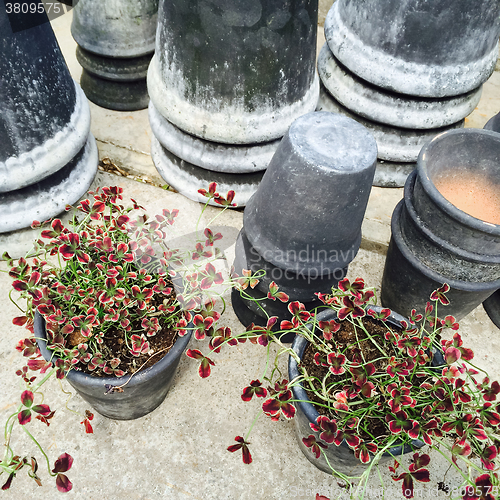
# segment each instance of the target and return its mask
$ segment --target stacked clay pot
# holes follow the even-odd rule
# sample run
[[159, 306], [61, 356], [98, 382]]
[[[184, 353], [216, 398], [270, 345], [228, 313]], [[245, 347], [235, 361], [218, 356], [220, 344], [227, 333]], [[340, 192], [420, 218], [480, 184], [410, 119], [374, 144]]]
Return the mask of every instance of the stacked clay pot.
[[[328, 293], [345, 275], [349, 264], [357, 254], [361, 240], [361, 225], [367, 204], [375, 169], [377, 152], [375, 139], [363, 126], [344, 116], [326, 112], [315, 112], [302, 116], [294, 122], [278, 147], [258, 189], [245, 208], [243, 226], [236, 243], [234, 269], [240, 277], [244, 269], [256, 272], [263, 269], [266, 274], [255, 288], [246, 290], [254, 299], [266, 298], [272, 281], [293, 301], [302, 301], [309, 310], [320, 304], [316, 292]], [[280, 319], [290, 319], [288, 304], [277, 300], [254, 301], [242, 298], [237, 290], [232, 291], [233, 308], [242, 323], [247, 326], [251, 323], [265, 325], [269, 316], [276, 316]]]
[[17, 240], [18, 236], [10, 232], [29, 227], [34, 220], [44, 221], [63, 212], [66, 205], [75, 203], [88, 189], [97, 171], [98, 155], [95, 141], [90, 132], [90, 113], [88, 103], [80, 87], [72, 80], [48, 20], [31, 28], [13, 32], [3, 3], [0, 7], [0, 71], [2, 78], [0, 89], [0, 172], [0, 239], [5, 250], [10, 239]]
[[440, 0], [367, 0], [360, 2], [353, 0], [337, 0], [329, 11], [325, 23], [326, 43], [321, 50], [318, 61], [318, 70], [322, 83], [321, 94], [318, 109], [340, 112], [354, 118], [370, 130], [377, 139], [379, 159], [374, 184], [380, 186], [403, 186], [407, 176], [413, 170], [420, 148], [438, 133], [463, 126], [465, 117], [473, 111], [480, 98], [482, 85], [493, 72], [498, 54], [498, 39], [500, 31], [500, 4], [495, 0], [456, 0], [452, 2]]
[[88, 99], [102, 107], [121, 111], [147, 108], [149, 100], [146, 82], [147, 70], [154, 52], [157, 20], [158, 0], [107, 0], [103, 2], [99, 0], [79, 0], [75, 6], [71, 31], [74, 38], [78, 45], [76, 55], [83, 69], [81, 85]]
[[[392, 233], [383, 274], [381, 299], [383, 305], [406, 316], [410, 315], [412, 308], [423, 312], [432, 292], [446, 283], [451, 287], [447, 295], [450, 303], [447, 307], [440, 306], [439, 316], [453, 315], [458, 321], [470, 312], [500, 287], [500, 226], [497, 221], [500, 210], [495, 209], [498, 198], [492, 197], [487, 192], [499, 193], [500, 185], [500, 172], [497, 165], [500, 154], [500, 134], [487, 130], [463, 129], [446, 132], [437, 136], [421, 149], [417, 162], [417, 168], [410, 174], [405, 185], [404, 198], [396, 207], [392, 216], [391, 227]], [[475, 195], [475, 199], [464, 204], [469, 190]], [[453, 198], [454, 204], [443, 195], [442, 191]], [[486, 213], [485, 204], [491, 205], [491, 209]], [[464, 193], [457, 198], [455, 193]]]
[[218, 0], [170, 0], [160, 2], [156, 51], [148, 70], [148, 88], [151, 101], [149, 109], [150, 123], [153, 132], [152, 155], [155, 166], [166, 182], [191, 199], [204, 202], [197, 190], [217, 181], [219, 193], [235, 190], [237, 204], [243, 206], [255, 191], [282, 137], [296, 117], [315, 110], [319, 92], [319, 82], [315, 70], [318, 0], [285, 0], [222, 2]]

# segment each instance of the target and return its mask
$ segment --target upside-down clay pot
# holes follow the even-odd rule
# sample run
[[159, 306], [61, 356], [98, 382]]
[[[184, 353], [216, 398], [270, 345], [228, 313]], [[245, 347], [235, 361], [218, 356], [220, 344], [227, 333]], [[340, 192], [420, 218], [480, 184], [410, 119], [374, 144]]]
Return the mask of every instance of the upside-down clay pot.
[[318, 112], [305, 115], [294, 122], [283, 139], [266, 172], [258, 191], [249, 202], [244, 213], [244, 227], [249, 242], [267, 261], [281, 268], [322, 276], [351, 262], [358, 250], [361, 240], [361, 226], [371, 189], [377, 152], [374, 138], [364, 127], [350, 119], [334, 113]]
[[[432, 291], [446, 282], [451, 288], [447, 295], [451, 302], [449, 306], [443, 308], [441, 314], [450, 314], [460, 319], [471, 311], [500, 287], [500, 225], [481, 220], [459, 209], [444, 197], [434, 184], [443, 180], [456, 181], [464, 188], [480, 176], [483, 180], [485, 187], [500, 186], [500, 172], [497, 165], [500, 154], [500, 134], [479, 129], [466, 129], [445, 132], [433, 139], [422, 149], [417, 162], [417, 169], [409, 176], [405, 186], [404, 197], [394, 211], [391, 224], [392, 234], [383, 274], [381, 300], [385, 306], [408, 316], [412, 308], [423, 311]], [[486, 203], [486, 198], [478, 190], [477, 195], [478, 202]]]
[[[303, 387], [300, 383], [291, 387], [296, 411], [294, 422], [295, 433], [300, 449], [311, 463], [324, 472], [331, 474], [332, 471], [322, 453], [317, 459], [305, 445], [302, 440], [312, 434], [318, 439], [320, 433], [312, 430], [309, 424], [315, 424], [319, 414], [315, 407], [310, 401]], [[325, 451], [329, 462], [335, 471], [350, 476], [359, 476], [364, 472], [369, 464], [363, 464], [356, 458], [352, 449], [343, 441], [339, 447], [331, 443]], [[421, 440], [413, 440], [412, 445], [398, 446], [391, 447], [390, 452], [385, 452], [378, 463], [382, 464], [394, 460], [394, 456], [409, 453], [425, 445]], [[301, 360], [308, 344], [304, 337], [297, 335], [292, 345], [293, 349]], [[289, 380], [293, 380], [300, 375], [299, 368], [295, 359], [289, 355], [288, 366]], [[401, 321], [407, 321], [404, 317], [392, 311], [386, 322], [396, 327], [401, 326]], [[318, 314], [317, 321], [328, 321], [336, 318], [336, 311], [326, 310]], [[436, 365], [445, 363], [441, 356], [436, 356]], [[378, 306], [369, 307], [379, 313], [382, 308]]]
[[[86, 401], [103, 416], [118, 420], [130, 420], [140, 418], [151, 412], [162, 403], [172, 385], [179, 362], [188, 345], [192, 334], [190, 330], [186, 335], [178, 338], [168, 353], [159, 361], [152, 366], [137, 372], [130, 378], [130, 373], [118, 378], [114, 376], [96, 377], [73, 369], [66, 373], [66, 379], [79, 394]], [[53, 360], [53, 353], [47, 349], [45, 322], [43, 317], [36, 311], [34, 324], [35, 336], [39, 348], [45, 360], [49, 361]], [[116, 386], [123, 386], [123, 392], [110, 392], [110, 388]]]
[[84, 68], [80, 83], [88, 99], [102, 107], [123, 111], [147, 108], [149, 100], [146, 81], [147, 70], [154, 52], [157, 20], [158, 0], [108, 0], [104, 2], [97, 0], [79, 0], [74, 9], [71, 32], [78, 45], [76, 53], [78, 62]]
[[324, 88], [317, 109], [336, 111], [352, 117], [375, 132], [380, 154], [373, 185], [384, 187], [401, 187], [414, 168], [420, 148], [430, 139], [446, 130], [462, 127], [465, 119], [475, 108], [480, 98], [483, 84], [493, 72], [498, 53], [498, 37], [500, 33], [500, 4], [495, 0], [468, 1], [416, 0], [336, 0], [325, 19], [325, 43], [318, 56], [318, 72]]
[[498, 55], [498, 39], [500, 32], [500, 4], [495, 0], [405, 0], [337, 0], [329, 12], [325, 21], [325, 37], [336, 58], [358, 76], [375, 85], [399, 93], [427, 97], [453, 96], [465, 93], [480, 86], [493, 72]]
[[[244, 213], [243, 228], [236, 242], [234, 268], [240, 276], [243, 270], [264, 270], [266, 274], [254, 289], [247, 288], [246, 292], [258, 299], [266, 297], [271, 283], [275, 282], [291, 301], [300, 300], [310, 309], [319, 304], [315, 292], [327, 293], [345, 276], [348, 266], [358, 252], [361, 240], [361, 226], [371, 189], [377, 154], [375, 139], [364, 127], [349, 118], [329, 112], [314, 112], [298, 118], [285, 135], [272, 159], [259, 187], [248, 203]], [[253, 301], [240, 299], [237, 291], [233, 291], [233, 307], [242, 322], [248, 324], [248, 312], [240, 306], [246, 303], [253, 316], [252, 321], [257, 324], [266, 323], [267, 315]], [[286, 306], [277, 299], [259, 303], [269, 315], [288, 320], [291, 315]]]
[[184, 131], [207, 140], [232, 144], [250, 144], [264, 142], [281, 137], [296, 117], [315, 109], [318, 93], [318, 82], [315, 72], [317, 1], [307, 0], [283, 0], [224, 2], [217, 0], [165, 0], [160, 3], [156, 52], [149, 69], [148, 81], [151, 100], [162, 116]]
[[97, 171], [98, 156], [96, 143], [90, 132], [90, 113], [88, 103], [80, 87], [72, 80], [49, 22], [13, 33], [9, 23], [5, 5], [1, 3], [0, 8], [0, 190], [0, 235], [3, 239], [9, 232], [29, 227], [34, 220], [47, 220], [63, 212], [67, 204], [74, 204], [88, 189]]
[[148, 89], [150, 97], [150, 122], [154, 137], [152, 143], [152, 158], [161, 176], [180, 193], [194, 200], [205, 203], [206, 199], [199, 195], [198, 189], [207, 187], [210, 182], [217, 182], [222, 193], [233, 189], [236, 193], [235, 203], [243, 207], [255, 191], [281, 138], [296, 118], [315, 109], [319, 92], [319, 80], [315, 71], [318, 0], [250, 0], [233, 2], [217, 0], [166, 0], [160, 2], [156, 51], [148, 71]]

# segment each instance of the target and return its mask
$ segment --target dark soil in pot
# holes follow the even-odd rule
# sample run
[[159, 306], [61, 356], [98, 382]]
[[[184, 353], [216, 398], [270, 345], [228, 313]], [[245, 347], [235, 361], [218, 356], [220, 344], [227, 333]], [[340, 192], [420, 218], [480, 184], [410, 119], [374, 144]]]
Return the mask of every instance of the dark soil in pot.
[[[149, 368], [162, 359], [171, 349], [178, 337], [177, 331], [167, 325], [162, 325], [161, 329], [154, 335], [146, 337], [150, 347], [147, 353], [137, 356], [132, 356], [125, 340], [124, 330], [118, 327], [113, 329], [108, 329], [104, 335], [100, 350], [103, 355], [103, 359], [109, 362], [114, 358], [119, 358], [121, 361], [119, 367], [129, 375], [140, 369]], [[83, 336], [77, 328], [71, 334], [67, 336], [67, 346], [73, 348], [77, 347], [79, 343], [84, 343], [89, 340]], [[147, 307], [155, 306], [158, 311], [159, 304], [172, 305], [175, 301], [175, 294], [173, 293], [166, 299], [157, 294], [153, 296]], [[94, 370], [89, 370], [88, 365], [81, 362], [77, 364], [81, 371], [90, 375], [100, 377], [106, 376], [102, 368], [97, 368]], [[137, 318], [130, 323], [131, 331], [140, 334], [145, 331], [141, 325], [141, 318]]]
[[[173, 337], [177, 334], [169, 331], [165, 338], [158, 334], [160, 345], [170, 345], [169, 350], [162, 358], [151, 356], [151, 366], [145, 366], [139, 369], [140, 365], [136, 362], [137, 368], [122, 377], [110, 376], [99, 376], [91, 375], [82, 371], [70, 370], [66, 376], [67, 380], [88, 403], [97, 411], [105, 417], [121, 420], [129, 420], [139, 418], [151, 412], [163, 402], [173, 382], [177, 367], [191, 337], [191, 331], [184, 336], [178, 337], [173, 343]], [[44, 318], [37, 312], [35, 316], [34, 328], [38, 346], [44, 358], [49, 361], [56, 356], [46, 348], [46, 331]], [[188, 330], [193, 325], [188, 325]]]
[[[300, 366], [306, 370], [309, 375], [322, 380], [328, 371], [328, 367], [321, 366], [316, 365], [313, 360], [314, 356], [317, 351], [312, 344], [308, 343], [301, 361]], [[345, 345], [351, 345], [356, 342], [356, 335], [353, 325], [347, 321], [342, 321], [340, 330], [335, 333], [335, 338], [338, 343]], [[380, 352], [373, 346], [371, 342], [364, 337], [364, 332], [358, 331], [360, 341], [358, 345], [362, 353], [362, 358], [367, 362], [371, 362], [380, 357]], [[384, 340], [384, 335], [389, 329], [380, 322], [369, 317], [365, 317], [363, 320], [364, 325], [374, 338]], [[307, 396], [314, 403], [318, 403], [315, 407], [319, 414], [333, 418], [338, 415], [321, 405], [321, 400], [315, 392], [306, 389]], [[370, 428], [370, 432], [374, 435], [381, 435], [387, 430], [382, 426], [375, 426]], [[373, 362], [378, 371], [384, 371], [387, 367], [387, 360]], [[356, 356], [359, 356], [354, 349], [350, 348], [344, 355], [352, 362]], [[332, 376], [331, 380], [341, 380], [345, 378], [345, 374], [344, 375]], [[398, 332], [402, 329], [392, 326], [393, 330]], [[318, 381], [314, 385], [319, 389], [320, 387]], [[369, 440], [371, 438], [366, 434], [365, 439]]]

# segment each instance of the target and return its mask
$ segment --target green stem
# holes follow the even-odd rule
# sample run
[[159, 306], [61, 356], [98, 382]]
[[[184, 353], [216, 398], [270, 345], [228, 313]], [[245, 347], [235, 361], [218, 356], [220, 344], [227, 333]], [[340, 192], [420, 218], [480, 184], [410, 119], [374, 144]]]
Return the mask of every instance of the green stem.
[[37, 446], [44, 457], [46, 461], [48, 471], [51, 476], [55, 476], [56, 474], [51, 471], [49, 458], [48, 457], [44, 451], [42, 447], [34, 437], [27, 429], [26, 426], [22, 426], [23, 429], [26, 433], [32, 440]]

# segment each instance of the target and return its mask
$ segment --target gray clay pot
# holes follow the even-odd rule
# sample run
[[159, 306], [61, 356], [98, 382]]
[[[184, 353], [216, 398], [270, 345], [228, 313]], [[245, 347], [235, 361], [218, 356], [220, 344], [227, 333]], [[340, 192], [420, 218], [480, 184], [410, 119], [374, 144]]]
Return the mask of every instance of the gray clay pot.
[[395, 92], [417, 96], [434, 97], [453, 96], [466, 93], [480, 86], [493, 72], [498, 55], [498, 39], [500, 31], [500, 3], [496, 0], [385, 0], [337, 0], [327, 15], [325, 22], [325, 37], [334, 55], [354, 73], [368, 82]]
[[96, 143], [90, 132], [90, 112], [88, 103], [81, 89], [72, 79], [49, 22], [13, 33], [6, 13], [5, 4], [0, 6], [0, 72], [2, 80], [0, 87], [0, 203], [0, 233], [5, 233], [29, 227], [34, 220], [46, 220], [63, 212], [66, 205], [75, 203], [88, 189], [97, 171], [98, 157]]
[[[311, 430], [310, 423], [316, 423], [319, 413], [310, 401], [302, 385], [297, 385], [292, 387], [293, 398], [298, 401], [294, 403], [297, 411], [294, 420], [296, 437], [301, 450], [309, 461], [319, 469], [331, 475], [332, 471], [322, 453], [318, 460], [305, 445], [302, 440], [312, 434], [318, 439], [320, 434]], [[343, 441], [339, 447], [331, 443], [326, 451], [329, 463], [338, 472], [351, 476], [358, 476], [366, 470], [368, 464], [363, 464], [355, 457], [352, 449]], [[410, 453], [425, 445], [421, 440], [414, 440], [411, 446], [405, 445], [404, 449], [401, 445], [392, 448], [382, 456], [379, 463], [382, 464], [393, 460], [393, 456]], [[304, 337], [297, 335], [291, 347], [301, 359], [309, 342]], [[297, 363], [291, 355], [288, 362], [289, 381], [300, 375]], [[401, 321], [408, 321], [403, 317], [393, 311], [386, 322], [395, 326], [401, 326]], [[337, 317], [333, 310], [327, 310], [318, 314], [317, 321], [328, 321]], [[441, 364], [445, 361], [440, 357], [436, 357], [436, 364]], [[370, 306], [374, 310], [379, 313], [382, 308], [378, 306]]]
[[[162, 403], [172, 385], [176, 371], [182, 355], [186, 349], [192, 334], [190, 330], [186, 335], [177, 339], [174, 345], [164, 357], [152, 366], [136, 373], [123, 388], [123, 392], [113, 392], [106, 394], [111, 387], [122, 385], [131, 377], [127, 374], [119, 378], [114, 376], [96, 377], [72, 369], [67, 373], [66, 378], [70, 384], [80, 395], [86, 401], [97, 411], [105, 417], [118, 420], [130, 420], [142, 417], [151, 412]], [[34, 325], [37, 344], [44, 358], [48, 361], [53, 360], [53, 354], [46, 347], [46, 340], [45, 319], [36, 311]]]

